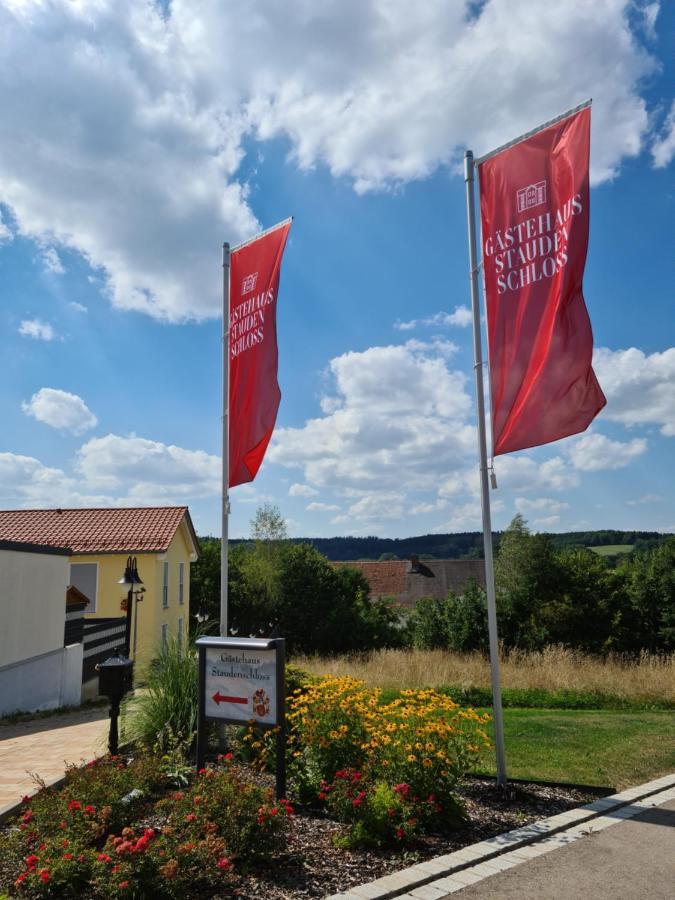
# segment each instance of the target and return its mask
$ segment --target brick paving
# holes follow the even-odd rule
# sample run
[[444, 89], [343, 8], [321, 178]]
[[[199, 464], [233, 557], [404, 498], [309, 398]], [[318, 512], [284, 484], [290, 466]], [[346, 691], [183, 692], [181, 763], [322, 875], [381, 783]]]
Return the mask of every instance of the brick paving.
[[94, 708], [9, 724], [0, 724], [0, 810], [21, 799], [24, 795], [34, 793], [37, 788], [29, 773], [35, 773], [47, 782], [58, 778], [63, 775], [67, 763], [78, 763], [102, 755], [106, 749], [109, 723], [107, 706]]

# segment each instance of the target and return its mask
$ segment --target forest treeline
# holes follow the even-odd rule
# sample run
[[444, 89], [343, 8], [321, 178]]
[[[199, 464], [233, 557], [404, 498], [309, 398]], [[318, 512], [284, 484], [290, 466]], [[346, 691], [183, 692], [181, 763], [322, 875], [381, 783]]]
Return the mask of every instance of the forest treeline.
[[[298, 544], [309, 544], [331, 561], [343, 561], [393, 559], [408, 559], [412, 554], [422, 558], [451, 559], [482, 558], [483, 554], [482, 532], [463, 532], [450, 534], [431, 534], [399, 539], [375, 537], [291, 538], [286, 540]], [[595, 547], [611, 545], [631, 545], [637, 550], [650, 550], [667, 539], [668, 535], [650, 531], [624, 531], [605, 529], [581, 532], [546, 533], [555, 549], [569, 549], [579, 547]], [[499, 549], [502, 532], [493, 532], [495, 552]], [[249, 542], [244, 541], [230, 541], [234, 544]]]
[[[614, 652], [629, 654], [671, 652], [675, 649], [675, 538], [647, 532], [581, 532], [582, 545], [556, 546], [553, 535], [531, 533], [523, 517], [518, 514], [500, 538], [495, 567], [499, 635], [505, 649], [539, 650], [553, 644], [601, 655]], [[484, 590], [471, 581], [460, 594], [420, 599], [412, 613], [397, 609], [386, 599], [368, 600], [369, 586], [363, 574], [353, 567], [336, 567], [316, 545], [287, 540], [285, 522], [276, 508], [268, 505], [259, 510], [252, 525], [251, 540], [229, 549], [229, 633], [244, 635], [284, 635], [291, 653], [330, 654], [390, 647], [446, 648], [460, 651], [487, 650], [486, 598]], [[192, 566], [190, 600], [193, 614], [216, 628], [220, 610], [220, 540], [203, 538], [200, 559]], [[590, 551], [589, 546], [619, 545], [621, 536], [631, 536], [635, 542], [635, 550], [609, 558]], [[598, 535], [603, 544], [589, 543]]]

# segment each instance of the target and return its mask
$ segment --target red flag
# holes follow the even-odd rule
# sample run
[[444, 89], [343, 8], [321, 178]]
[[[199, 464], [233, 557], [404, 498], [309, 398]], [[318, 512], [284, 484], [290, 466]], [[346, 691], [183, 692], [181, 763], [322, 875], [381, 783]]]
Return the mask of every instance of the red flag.
[[590, 110], [588, 106], [479, 162], [482, 232], [490, 362], [493, 441], [495, 455], [544, 444], [585, 430], [606, 402], [591, 365], [593, 338], [582, 290], [589, 231], [589, 162]]
[[233, 251], [230, 258], [229, 421], [229, 487], [253, 481], [262, 462], [274, 428], [281, 395], [277, 379], [278, 357], [276, 326], [276, 311], [281, 261], [291, 223], [288, 221]]

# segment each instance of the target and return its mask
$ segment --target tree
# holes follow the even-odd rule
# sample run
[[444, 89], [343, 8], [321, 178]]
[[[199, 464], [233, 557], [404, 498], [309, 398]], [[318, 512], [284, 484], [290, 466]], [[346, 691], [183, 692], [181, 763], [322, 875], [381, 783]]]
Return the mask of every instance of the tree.
[[257, 542], [278, 542], [288, 539], [287, 526], [279, 508], [272, 504], [266, 502], [257, 508], [256, 513], [250, 524], [250, 537]]
[[537, 649], [549, 642], [546, 630], [539, 614], [542, 607], [556, 596], [559, 583], [559, 569], [553, 545], [547, 534], [532, 535], [523, 516], [518, 513], [502, 536], [495, 568], [495, 575], [500, 638], [506, 645], [528, 649]]

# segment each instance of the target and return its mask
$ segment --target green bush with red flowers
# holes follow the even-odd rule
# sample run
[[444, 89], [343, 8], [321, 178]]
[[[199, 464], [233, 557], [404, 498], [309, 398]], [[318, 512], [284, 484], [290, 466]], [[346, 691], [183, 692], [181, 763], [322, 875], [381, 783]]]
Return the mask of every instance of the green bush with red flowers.
[[31, 798], [25, 798], [21, 814], [0, 833], [0, 890], [21, 897], [91, 897], [182, 898], [230, 894], [237, 872], [284, 845], [293, 809], [286, 801], [275, 802], [270, 792], [240, 779], [232, 768], [231, 758], [221, 758], [215, 767], [202, 770], [183, 791], [172, 789], [158, 760], [147, 759], [127, 761], [111, 758], [86, 767], [70, 767], [63, 789], [44, 788]]

